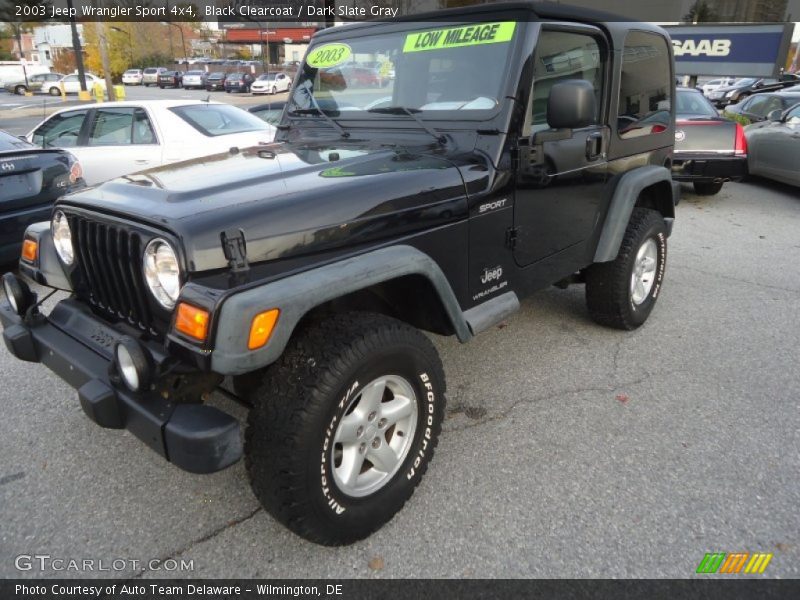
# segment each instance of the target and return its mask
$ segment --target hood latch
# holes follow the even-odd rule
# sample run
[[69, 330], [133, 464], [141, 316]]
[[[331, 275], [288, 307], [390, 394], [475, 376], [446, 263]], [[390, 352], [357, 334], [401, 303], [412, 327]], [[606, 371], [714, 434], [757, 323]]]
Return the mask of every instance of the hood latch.
[[225, 258], [228, 260], [228, 265], [232, 271], [238, 273], [249, 270], [249, 265], [247, 257], [245, 234], [242, 229], [231, 229], [221, 232], [220, 237]]

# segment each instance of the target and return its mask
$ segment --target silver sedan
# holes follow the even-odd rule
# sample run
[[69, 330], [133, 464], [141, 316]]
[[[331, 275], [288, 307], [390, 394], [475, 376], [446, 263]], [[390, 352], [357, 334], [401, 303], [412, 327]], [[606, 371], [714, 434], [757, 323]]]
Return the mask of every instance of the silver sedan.
[[748, 167], [749, 173], [772, 179], [800, 187], [800, 116], [800, 103], [783, 112], [775, 111], [769, 115], [768, 120], [745, 127], [745, 133], [748, 145]]

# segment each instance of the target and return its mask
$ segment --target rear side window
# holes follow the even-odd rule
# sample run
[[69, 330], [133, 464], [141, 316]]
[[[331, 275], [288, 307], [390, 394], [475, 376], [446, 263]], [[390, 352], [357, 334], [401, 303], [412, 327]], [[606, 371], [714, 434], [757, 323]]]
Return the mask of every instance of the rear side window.
[[668, 128], [670, 123], [671, 89], [672, 84], [670, 56], [667, 41], [662, 37], [653, 33], [637, 31], [627, 33], [624, 48], [617, 125], [619, 135], [623, 138], [630, 138], [663, 132]]
[[211, 137], [223, 135], [268, 129], [270, 127], [266, 123], [254, 115], [234, 106], [221, 104], [204, 104], [175, 107], [169, 109], [203, 134]]

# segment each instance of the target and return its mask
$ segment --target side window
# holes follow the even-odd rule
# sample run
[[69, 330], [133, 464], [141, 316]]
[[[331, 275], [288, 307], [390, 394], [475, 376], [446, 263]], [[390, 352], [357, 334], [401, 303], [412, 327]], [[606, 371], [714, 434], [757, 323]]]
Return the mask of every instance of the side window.
[[566, 80], [581, 79], [591, 83], [595, 91], [597, 111], [600, 111], [603, 97], [603, 86], [606, 57], [596, 38], [588, 34], [569, 32], [543, 30], [539, 38], [534, 58], [534, 80], [531, 104], [527, 113], [524, 135], [551, 128], [547, 122], [547, 102], [553, 85]]
[[768, 98], [760, 95], [752, 99], [752, 100], [747, 107], [747, 112], [759, 116], [764, 116], [767, 114], [766, 110]]
[[80, 132], [87, 114], [87, 110], [80, 110], [57, 114], [53, 116], [40, 126], [33, 134], [32, 138], [34, 143], [45, 148], [66, 148], [73, 147], [77, 145]]
[[64, 78], [64, 82], [77, 82], [78, 80], [78, 75], [68, 75], [68, 76]]
[[95, 110], [95, 117], [90, 129], [88, 141], [88, 146], [124, 145], [128, 145], [132, 143], [133, 108], [103, 108]]
[[646, 32], [632, 31], [627, 34], [624, 47], [617, 123], [618, 133], [621, 138], [632, 138], [665, 131], [670, 124], [671, 84], [671, 75], [670, 57], [667, 41], [659, 35]]
[[800, 103], [787, 113], [785, 122], [788, 124], [800, 124]]
[[133, 124], [133, 144], [156, 144], [157, 142], [155, 134], [151, 123], [146, 113], [143, 109], [137, 108], [134, 113]]

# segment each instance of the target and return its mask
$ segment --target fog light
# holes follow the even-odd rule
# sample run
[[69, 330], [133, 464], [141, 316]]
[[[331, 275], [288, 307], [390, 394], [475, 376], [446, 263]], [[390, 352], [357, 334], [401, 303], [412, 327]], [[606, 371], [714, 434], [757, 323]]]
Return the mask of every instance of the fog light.
[[150, 377], [150, 365], [147, 354], [138, 341], [133, 338], [126, 336], [118, 340], [115, 350], [116, 365], [119, 374], [125, 384], [131, 391], [136, 392], [148, 388]]
[[2, 276], [3, 282], [3, 288], [8, 301], [15, 313], [21, 316], [24, 315], [27, 310], [35, 301], [35, 297], [25, 282], [21, 280], [11, 273], [7, 273]]

